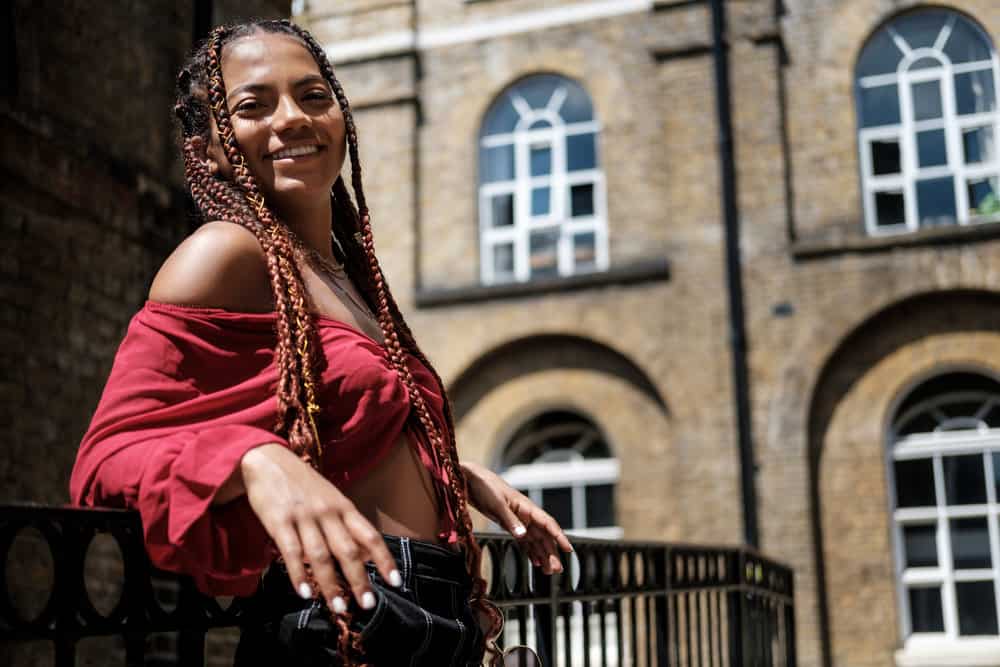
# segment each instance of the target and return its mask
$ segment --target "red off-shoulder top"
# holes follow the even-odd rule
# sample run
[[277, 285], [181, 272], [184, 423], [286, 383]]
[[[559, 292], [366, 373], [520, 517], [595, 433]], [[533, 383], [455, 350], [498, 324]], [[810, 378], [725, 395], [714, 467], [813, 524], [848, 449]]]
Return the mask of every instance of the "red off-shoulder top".
[[[275, 315], [169, 305], [150, 301], [134, 316], [118, 351], [102, 397], [79, 450], [70, 483], [71, 501], [79, 505], [135, 508], [140, 512], [149, 556], [156, 567], [191, 575], [201, 590], [212, 595], [249, 595], [256, 589], [260, 573], [278, 555], [244, 496], [223, 505], [211, 505], [214, 496], [248, 450], [267, 443], [289, 444], [273, 432], [276, 420]], [[402, 432], [408, 434], [436, 483], [443, 510], [439, 540], [457, 541], [455, 510], [442, 490], [449, 480], [416, 417], [405, 385], [390, 364], [386, 348], [354, 327], [332, 318], [317, 316], [318, 336], [322, 349], [318, 397], [322, 410], [317, 423], [323, 445], [322, 473], [343, 490], [380, 463]], [[407, 354], [409, 368], [439, 430], [447, 434], [442, 390], [431, 372], [417, 359]]]

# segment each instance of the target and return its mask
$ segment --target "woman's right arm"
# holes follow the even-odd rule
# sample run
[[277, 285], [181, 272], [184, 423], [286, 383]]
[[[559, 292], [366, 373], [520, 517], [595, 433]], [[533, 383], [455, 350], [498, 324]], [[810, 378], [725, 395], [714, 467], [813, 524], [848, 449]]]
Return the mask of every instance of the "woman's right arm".
[[[192, 351], [163, 342], [174, 337], [134, 322], [122, 346], [95, 417], [81, 446], [70, 487], [77, 504], [113, 504], [138, 508], [142, 515], [147, 547], [155, 565], [191, 574], [205, 593], [249, 595], [259, 572], [273, 556], [267, 544], [268, 535], [282, 554], [296, 589], [307, 581], [303, 558], [307, 558], [326, 601], [338, 592], [331, 553], [338, 561], [359, 602], [370, 590], [363, 562], [371, 558], [388, 581], [394, 580], [395, 564], [378, 532], [330, 482], [291, 452], [283, 440], [266, 429], [238, 423], [215, 424], [185, 423], [184, 407], [194, 384], [206, 378], [174, 378], [163, 372], [164, 363], [199, 367], [200, 347]], [[171, 255], [154, 281], [150, 294], [151, 301], [184, 306], [206, 306], [241, 312], [270, 310], [270, 285], [263, 253], [252, 233], [235, 225], [219, 222], [206, 224]], [[275, 402], [272, 389], [261, 393], [259, 405], [239, 405], [240, 414], [256, 414], [264, 424], [272, 420]], [[182, 344], [199, 340], [197, 335], [184, 330], [175, 337]], [[222, 365], [205, 373], [213, 383], [226, 367], [225, 358]]]

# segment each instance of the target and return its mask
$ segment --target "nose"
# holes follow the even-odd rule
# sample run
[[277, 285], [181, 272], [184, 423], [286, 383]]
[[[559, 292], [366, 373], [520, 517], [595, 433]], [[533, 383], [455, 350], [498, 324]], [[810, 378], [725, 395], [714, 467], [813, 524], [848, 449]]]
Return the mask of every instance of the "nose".
[[275, 131], [279, 133], [299, 128], [308, 124], [309, 120], [308, 116], [294, 98], [290, 96], [282, 96], [279, 100], [272, 119], [272, 123]]

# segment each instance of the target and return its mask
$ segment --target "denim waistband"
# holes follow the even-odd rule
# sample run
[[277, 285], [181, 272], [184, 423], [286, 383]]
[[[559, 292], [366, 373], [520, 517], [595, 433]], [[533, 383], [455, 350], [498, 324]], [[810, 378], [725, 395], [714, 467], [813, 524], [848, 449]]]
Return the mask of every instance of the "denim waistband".
[[457, 583], [467, 583], [469, 579], [463, 552], [453, 550], [438, 544], [406, 537], [383, 534], [386, 545], [396, 561], [404, 580], [408, 580], [414, 575], [430, 575], [438, 578], [451, 580]]

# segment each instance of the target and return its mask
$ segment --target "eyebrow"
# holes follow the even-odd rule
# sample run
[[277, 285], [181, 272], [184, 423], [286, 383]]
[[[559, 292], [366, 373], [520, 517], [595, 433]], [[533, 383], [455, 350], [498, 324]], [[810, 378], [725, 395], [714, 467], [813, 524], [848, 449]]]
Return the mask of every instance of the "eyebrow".
[[[240, 86], [229, 92], [227, 96], [227, 100], [231, 99], [238, 94], [245, 92], [256, 92], [265, 91], [273, 87], [266, 84], [256, 84], [253, 83]], [[327, 84], [325, 78], [316, 74], [309, 74], [297, 80], [292, 85], [294, 89], [312, 83], [320, 83]]]

